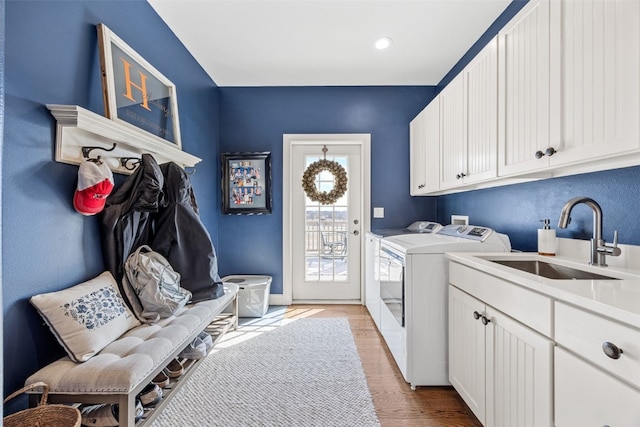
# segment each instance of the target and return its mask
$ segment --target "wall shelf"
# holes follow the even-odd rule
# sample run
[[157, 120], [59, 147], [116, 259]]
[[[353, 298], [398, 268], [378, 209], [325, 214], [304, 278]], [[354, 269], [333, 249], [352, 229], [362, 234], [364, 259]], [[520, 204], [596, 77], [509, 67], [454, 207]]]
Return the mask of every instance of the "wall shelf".
[[76, 165], [85, 161], [81, 147], [92, 146], [102, 147], [107, 150], [116, 144], [115, 150], [111, 151], [96, 150], [91, 152], [91, 157], [101, 156], [101, 160], [108, 164], [114, 172], [128, 175], [134, 172], [121, 164], [120, 158], [140, 158], [143, 153], [149, 153], [154, 157], [158, 164], [173, 162], [183, 167], [194, 167], [201, 159], [183, 151], [176, 145], [130, 124], [117, 122], [75, 105], [46, 104], [48, 108], [57, 121], [56, 134], [55, 161]]

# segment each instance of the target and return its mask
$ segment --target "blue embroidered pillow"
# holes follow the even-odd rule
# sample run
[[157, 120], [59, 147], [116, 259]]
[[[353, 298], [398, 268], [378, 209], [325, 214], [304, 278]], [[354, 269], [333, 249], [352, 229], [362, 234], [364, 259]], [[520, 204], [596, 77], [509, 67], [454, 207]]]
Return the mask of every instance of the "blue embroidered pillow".
[[141, 324], [128, 308], [119, 291], [113, 276], [108, 272], [104, 272], [96, 278], [64, 290], [33, 296], [30, 300], [53, 332], [59, 342], [65, 349], [70, 358], [76, 362], [82, 362], [87, 360], [130, 329]]

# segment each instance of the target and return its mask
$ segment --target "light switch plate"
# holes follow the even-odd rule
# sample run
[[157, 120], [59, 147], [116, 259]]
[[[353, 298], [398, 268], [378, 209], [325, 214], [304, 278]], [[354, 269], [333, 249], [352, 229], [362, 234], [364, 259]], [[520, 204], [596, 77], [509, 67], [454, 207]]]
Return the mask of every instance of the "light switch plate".
[[384, 218], [384, 207], [374, 207], [373, 210], [373, 217], [376, 218]]

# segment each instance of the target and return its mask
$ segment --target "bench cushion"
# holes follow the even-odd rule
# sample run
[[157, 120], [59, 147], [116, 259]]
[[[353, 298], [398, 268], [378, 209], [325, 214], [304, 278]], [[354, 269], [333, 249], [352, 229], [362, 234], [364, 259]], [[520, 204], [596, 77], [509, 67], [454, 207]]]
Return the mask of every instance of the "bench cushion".
[[224, 285], [225, 295], [219, 298], [187, 305], [173, 315], [154, 324], [143, 324], [128, 331], [105, 347], [96, 355], [82, 363], [73, 362], [69, 357], [62, 358], [42, 368], [27, 379], [26, 384], [42, 381], [49, 385], [51, 393], [76, 394], [119, 394], [126, 393], [138, 386], [141, 382], [158, 368], [166, 365], [174, 354], [185, 347], [202, 331], [231, 303], [238, 291], [238, 286], [230, 283]]

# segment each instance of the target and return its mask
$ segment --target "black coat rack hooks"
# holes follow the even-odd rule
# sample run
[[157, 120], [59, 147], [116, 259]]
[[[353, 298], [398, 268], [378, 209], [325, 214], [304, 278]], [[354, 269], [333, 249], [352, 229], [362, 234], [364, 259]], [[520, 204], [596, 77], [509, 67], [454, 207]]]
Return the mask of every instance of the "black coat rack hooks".
[[91, 158], [90, 155], [91, 151], [96, 150], [100, 150], [108, 152], [114, 151], [117, 145], [118, 144], [114, 142], [112, 147], [110, 148], [106, 148], [98, 146], [82, 146], [81, 149], [84, 158], [90, 160], [100, 160], [100, 155], [96, 158]]

